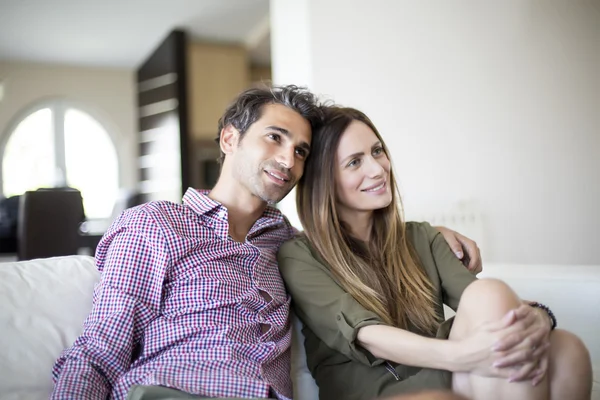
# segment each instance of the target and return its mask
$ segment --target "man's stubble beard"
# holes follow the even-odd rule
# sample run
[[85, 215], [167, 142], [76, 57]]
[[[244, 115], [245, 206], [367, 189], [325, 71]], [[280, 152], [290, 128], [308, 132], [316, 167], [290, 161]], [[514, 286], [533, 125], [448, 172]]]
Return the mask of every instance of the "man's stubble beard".
[[286, 172], [293, 180], [287, 184], [287, 187], [282, 187], [279, 189], [275, 189], [276, 193], [270, 193], [269, 186], [276, 188], [275, 184], [268, 185], [265, 181], [265, 171], [268, 167], [284, 172], [281, 167], [276, 166], [274, 161], [262, 162], [256, 169], [244, 163], [236, 163], [235, 169], [234, 169], [236, 177], [254, 196], [258, 197], [269, 205], [274, 206], [288, 194], [295, 185], [295, 181], [290, 172]]

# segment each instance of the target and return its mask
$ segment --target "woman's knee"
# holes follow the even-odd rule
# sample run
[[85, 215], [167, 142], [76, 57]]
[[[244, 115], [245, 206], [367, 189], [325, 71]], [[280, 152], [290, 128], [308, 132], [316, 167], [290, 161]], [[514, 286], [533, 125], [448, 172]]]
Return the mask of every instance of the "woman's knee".
[[587, 348], [580, 338], [570, 332], [558, 329], [551, 332], [550, 339], [551, 344], [549, 356], [549, 369], [548, 373], [550, 380], [551, 390], [553, 399], [571, 398], [576, 399], [589, 398], [592, 388], [593, 375], [590, 354]]
[[578, 336], [568, 331], [560, 329], [556, 329], [551, 333], [550, 338], [551, 347], [550, 348], [550, 355], [551, 359], [557, 366], [561, 366], [562, 363], [568, 368], [575, 368], [580, 370], [580, 372], [589, 372], [591, 377], [591, 357], [586, 345], [583, 342]]
[[500, 280], [487, 278], [475, 281], [466, 288], [461, 297], [459, 308], [459, 313], [463, 308], [463, 311], [479, 311], [483, 312], [490, 317], [490, 319], [500, 318], [505, 315], [508, 311], [517, 307], [522, 303], [516, 293], [504, 282]]
[[450, 335], [450, 339], [456, 339], [468, 334], [474, 327], [484, 322], [489, 322], [499, 320], [506, 315], [507, 312], [518, 307], [521, 303], [518, 297], [512, 289], [505, 282], [495, 279], [480, 279], [470, 284], [465, 290], [462, 295]]

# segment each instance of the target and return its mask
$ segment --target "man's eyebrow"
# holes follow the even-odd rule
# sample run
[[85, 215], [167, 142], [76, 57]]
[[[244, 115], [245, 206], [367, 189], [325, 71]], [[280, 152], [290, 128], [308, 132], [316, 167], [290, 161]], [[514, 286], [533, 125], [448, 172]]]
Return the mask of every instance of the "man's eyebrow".
[[[278, 132], [288, 137], [292, 136], [291, 135], [289, 131], [287, 129], [276, 126], [268, 126], [267, 128], [266, 126], [266, 130], [273, 130]], [[300, 147], [308, 151], [310, 151], [310, 145], [306, 142], [304, 141], [299, 144], [299, 148]]]
[[290, 134], [288, 130], [277, 126], [269, 126], [265, 128], [268, 130], [274, 130], [279, 132], [287, 136]]

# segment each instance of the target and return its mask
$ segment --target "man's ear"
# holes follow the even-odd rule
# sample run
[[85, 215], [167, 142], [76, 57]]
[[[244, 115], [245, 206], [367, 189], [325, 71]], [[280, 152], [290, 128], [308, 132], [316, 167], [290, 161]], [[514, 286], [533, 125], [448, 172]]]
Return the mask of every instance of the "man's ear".
[[221, 151], [226, 155], [232, 154], [235, 148], [237, 147], [239, 139], [239, 131], [234, 127], [230, 124], [223, 128], [220, 134], [219, 143]]

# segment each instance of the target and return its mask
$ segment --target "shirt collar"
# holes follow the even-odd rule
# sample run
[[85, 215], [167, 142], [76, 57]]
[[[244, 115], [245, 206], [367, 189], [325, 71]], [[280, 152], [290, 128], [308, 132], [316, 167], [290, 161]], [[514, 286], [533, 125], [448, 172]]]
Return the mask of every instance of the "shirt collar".
[[188, 188], [186, 192], [183, 197], [183, 203], [189, 207], [197, 214], [201, 216], [210, 212], [216, 209], [223, 208], [222, 204], [208, 197], [209, 190], [199, 190], [192, 188]]
[[[209, 190], [201, 190], [192, 188], [188, 188], [183, 197], [183, 203], [200, 216], [214, 217], [216, 214], [227, 222], [227, 208], [217, 201], [212, 199], [208, 196]], [[250, 230], [249, 235], [259, 230], [278, 225], [287, 223], [285, 217], [279, 209], [271, 206], [267, 206], [263, 213]]]

